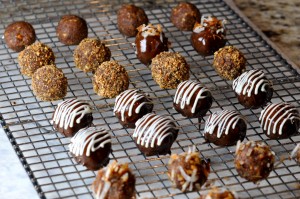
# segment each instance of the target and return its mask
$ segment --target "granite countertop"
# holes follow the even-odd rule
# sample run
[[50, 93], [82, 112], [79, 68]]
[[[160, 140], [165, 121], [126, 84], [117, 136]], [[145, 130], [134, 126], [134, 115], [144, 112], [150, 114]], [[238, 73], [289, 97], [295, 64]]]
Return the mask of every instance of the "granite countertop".
[[[299, 54], [300, 40], [299, 31], [300, 33], [300, 0], [294, 0], [285, 1], [277, 0], [269, 1], [251, 0], [233, 0], [236, 4], [247, 17], [255, 24], [295, 63], [300, 67], [300, 58]], [[27, 175], [6, 136], [2, 129], [0, 127], [0, 149], [1, 153], [0, 164], [0, 177], [1, 181], [0, 192], [0, 198], [7, 199], [5, 198], [16, 199], [21, 198], [25, 199], [29, 198], [32, 199], [39, 198]]]

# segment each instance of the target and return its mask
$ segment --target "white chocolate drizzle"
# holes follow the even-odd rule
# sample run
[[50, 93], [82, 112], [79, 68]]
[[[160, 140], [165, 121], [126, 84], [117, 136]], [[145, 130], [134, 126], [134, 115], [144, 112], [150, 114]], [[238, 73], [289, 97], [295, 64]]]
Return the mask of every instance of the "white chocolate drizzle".
[[205, 124], [204, 131], [204, 133], [214, 134], [213, 133], [216, 127], [217, 129], [217, 138], [219, 138], [221, 137], [224, 132], [227, 136], [231, 128], [234, 129], [237, 123], [241, 120], [245, 122], [246, 124], [246, 122], [243, 116], [232, 110], [223, 110], [221, 111], [217, 111], [210, 115]]
[[[136, 90], [126, 90], [116, 97], [116, 99], [114, 109], [114, 115], [116, 112], [120, 112], [121, 114], [121, 120], [124, 121], [125, 121], [125, 117], [126, 109], [128, 112], [128, 116], [131, 117], [133, 113], [139, 114], [142, 107], [147, 104], [152, 104], [148, 98], [143, 94], [138, 92], [140, 91]], [[134, 109], [134, 105], [140, 100], [144, 98], [145, 98], [149, 100], [147, 100], [141, 103]]]
[[266, 79], [264, 74], [263, 71], [259, 70], [251, 70], [246, 72], [245, 72], [234, 80], [233, 83], [233, 90], [238, 94], [246, 95], [246, 93], [248, 97], [251, 97], [252, 94], [256, 95], [260, 92], [258, 91], [267, 92], [266, 87], [271, 87], [273, 86], [272, 82]]
[[[59, 103], [54, 113], [52, 123], [54, 123], [60, 127], [61, 128], [68, 129], [69, 127], [71, 128], [73, 127], [75, 122], [78, 124], [80, 123], [82, 118], [87, 114], [92, 113], [92, 111], [89, 105], [90, 104], [84, 103], [76, 99], [69, 99]], [[76, 120], [74, 119], [78, 116], [79, 116]]]
[[259, 120], [261, 122], [261, 126], [263, 130], [267, 132], [267, 135], [270, 135], [271, 133], [276, 134], [276, 130], [278, 127], [279, 131], [278, 130], [279, 135], [283, 135], [283, 128], [286, 122], [289, 121], [292, 123], [296, 120], [300, 121], [299, 113], [295, 107], [288, 103], [283, 102], [279, 103], [269, 104], [261, 113]]
[[300, 149], [300, 142], [299, 145], [298, 143], [296, 147], [295, 147], [291, 153], [290, 157], [293, 158], [295, 158], [296, 157], [298, 152]]
[[76, 156], [82, 156], [84, 153], [85, 148], [86, 150], [86, 156], [90, 156], [91, 153], [94, 152], [100, 148], [104, 148], [105, 144], [111, 143], [111, 137], [106, 130], [102, 129], [103, 128], [97, 129], [95, 128], [97, 127], [88, 127], [90, 128], [85, 128], [80, 130], [76, 133], [74, 137], [71, 138], [71, 143], [69, 144], [69, 148], [70, 152], [74, 154]]
[[188, 81], [181, 82], [178, 86], [175, 94], [174, 101], [172, 101], [176, 104], [179, 104], [180, 101], [180, 108], [183, 109], [185, 108], [185, 105], [189, 105], [191, 104], [191, 100], [194, 94], [197, 92], [197, 95], [194, 101], [193, 102], [191, 112], [195, 114], [197, 103], [198, 105], [198, 101], [207, 97], [208, 96], [203, 94], [206, 92], [210, 92], [209, 90], [198, 82], [187, 80]]
[[138, 143], [136, 144], [143, 146], [147, 148], [154, 148], [156, 143], [157, 146], [160, 146], [164, 139], [169, 136], [173, 136], [173, 134], [170, 130], [175, 128], [175, 124], [174, 123], [171, 119], [160, 116], [153, 113], [148, 113], [141, 118], [136, 122], [136, 126], [135, 130], [133, 134], [133, 138], [137, 138], [136, 142]]

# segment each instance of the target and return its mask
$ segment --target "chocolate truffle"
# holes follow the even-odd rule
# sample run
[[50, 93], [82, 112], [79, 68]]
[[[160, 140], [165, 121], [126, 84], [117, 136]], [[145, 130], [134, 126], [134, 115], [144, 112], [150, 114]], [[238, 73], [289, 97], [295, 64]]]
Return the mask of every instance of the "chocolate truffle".
[[134, 5], [130, 4], [125, 4], [118, 10], [117, 17], [117, 23], [119, 31], [124, 35], [129, 37], [136, 36], [136, 35], [138, 32], [137, 28], [143, 24], [148, 24], [148, 18], [143, 9]]
[[199, 152], [188, 150], [190, 151], [180, 154], [172, 154], [169, 161], [168, 166], [168, 175], [170, 180], [175, 187], [179, 189], [183, 192], [190, 191], [195, 191], [200, 190], [201, 186], [207, 181], [208, 176], [210, 172], [210, 166], [209, 162], [205, 162], [204, 160], [201, 160]]
[[76, 99], [68, 99], [58, 104], [57, 108], [56, 108], [52, 118], [53, 126], [55, 130], [68, 137], [70, 137], [74, 136], [76, 132], [83, 128], [88, 127], [90, 126], [93, 120], [92, 114], [92, 110], [89, 104]]
[[182, 82], [189, 79], [190, 76], [189, 71], [190, 68], [185, 59], [185, 58], [178, 53], [170, 52], [163, 52], [159, 54], [152, 60], [151, 69], [153, 78], [160, 87], [160, 88], [165, 89], [174, 89]]
[[23, 21], [18, 21], [20, 22], [15, 22], [7, 26], [4, 33], [4, 38], [6, 43], [9, 48], [17, 52], [24, 50], [26, 46], [30, 45], [36, 41], [36, 36], [35, 31], [31, 24], [27, 22]]
[[261, 113], [259, 120], [264, 133], [271, 139], [283, 139], [288, 138], [298, 133], [298, 130], [300, 126], [300, 116], [298, 111], [294, 105], [284, 102], [279, 103], [269, 104]]
[[246, 72], [245, 72], [240, 76], [233, 81], [233, 90], [234, 90], [239, 101], [243, 106], [247, 108], [256, 109], [266, 105], [271, 99], [273, 94], [273, 86], [272, 82], [268, 80], [262, 70], [251, 70]]
[[199, 82], [188, 80], [183, 82], [182, 82], [178, 85], [177, 90], [174, 97], [173, 104], [174, 107], [176, 111], [180, 113], [184, 116], [190, 118], [199, 118], [205, 116], [205, 115], [210, 108], [212, 104], [212, 100], [213, 101], [211, 92]]
[[300, 163], [300, 143], [298, 144], [297, 145], [294, 149], [291, 154], [291, 158], [295, 158], [295, 159], [299, 165]]
[[245, 138], [247, 127], [246, 121], [245, 121], [244, 117], [235, 111], [231, 110], [224, 110], [216, 112], [215, 112], [209, 116], [209, 117], [206, 121], [204, 129], [204, 136], [205, 140], [218, 146], [231, 146], [236, 144], [240, 139], [241, 142]]
[[223, 78], [227, 80], [233, 80], [243, 73], [245, 71], [246, 67], [246, 60], [243, 54], [236, 48], [232, 46], [224, 46], [226, 47], [220, 49], [216, 52], [214, 54], [214, 58], [213, 65], [217, 73]]
[[213, 187], [215, 188], [210, 189], [208, 193], [203, 195], [201, 195], [199, 199], [238, 199], [238, 197], [236, 193], [231, 191], [226, 188], [219, 188]]
[[225, 46], [226, 42], [227, 42], [226, 37], [226, 30], [224, 25], [225, 21], [226, 20], [219, 20], [215, 17], [208, 16], [206, 15], [207, 16], [202, 16], [201, 21], [201, 23], [196, 23], [193, 29], [193, 32], [191, 36], [191, 41], [192, 45], [194, 48], [200, 55], [205, 56], [213, 55], [216, 51]]
[[163, 155], [171, 153], [170, 149], [173, 143], [176, 139], [178, 134], [178, 129], [175, 124], [171, 119], [160, 116], [153, 113], [148, 113], [138, 120], [137, 120], [135, 129], [133, 135], [134, 140], [137, 146], [142, 153], [147, 156], [158, 155]]
[[72, 156], [75, 158], [76, 162], [84, 166], [89, 170], [97, 170], [108, 164], [109, 160], [109, 155], [111, 152], [111, 137], [107, 131], [103, 129], [96, 129], [96, 127], [88, 127], [90, 128], [85, 128], [78, 131], [71, 139], [69, 146], [69, 150]]
[[157, 25], [157, 27], [153, 26], [152, 24], [148, 24], [147, 26], [144, 24], [138, 27], [138, 32], [135, 40], [135, 44], [137, 57], [143, 64], [148, 65], [152, 62], [151, 61], [155, 56], [164, 51], [168, 51], [168, 40], [163, 33], [161, 25]]
[[32, 77], [35, 71], [43, 66], [47, 65], [51, 65], [55, 63], [55, 57], [53, 52], [51, 48], [44, 44], [39, 42], [38, 42], [26, 47], [23, 51], [19, 53], [18, 58], [18, 62], [20, 66], [22, 74], [27, 76]]
[[111, 98], [115, 97], [122, 92], [128, 89], [129, 85], [129, 78], [127, 72], [124, 67], [120, 65], [117, 61], [106, 61], [101, 64], [97, 69], [93, 77], [93, 88], [96, 93], [100, 96], [104, 97]]
[[189, 31], [193, 30], [194, 25], [196, 22], [200, 22], [200, 18], [201, 16], [200, 12], [194, 4], [186, 2], [180, 2], [176, 7], [172, 8], [171, 17], [171, 22], [180, 30], [185, 31]]
[[133, 175], [131, 170], [129, 169], [128, 164], [118, 164], [115, 160], [114, 162], [110, 164], [106, 167], [98, 171], [96, 178], [93, 183], [91, 187], [94, 197], [94, 198], [99, 199], [134, 199], [135, 197], [135, 176]]
[[135, 128], [135, 125], [136, 121], [148, 113], [152, 112], [153, 106], [152, 100], [145, 94], [144, 93], [139, 91], [140, 90], [126, 90], [116, 97], [116, 99], [114, 109], [114, 113], [119, 120], [120, 123], [125, 127], [131, 128]]
[[274, 167], [275, 158], [275, 154], [270, 148], [270, 147], [261, 142], [249, 141], [245, 143], [238, 142], [236, 150], [234, 163], [237, 171], [240, 176], [254, 183], [256, 183], [262, 180], [267, 178]]
[[99, 39], [85, 38], [80, 43], [76, 48], [74, 52], [74, 58], [75, 66], [85, 72], [92, 72], [94, 73], [99, 66], [100, 65], [104, 62], [109, 61], [111, 57], [111, 53], [110, 49], [105, 46]]
[[47, 65], [40, 68], [33, 74], [32, 79], [32, 88], [34, 93], [40, 100], [45, 101], [55, 101], [63, 98], [67, 94], [67, 90], [68, 82], [61, 69], [57, 69], [55, 65]]
[[76, 45], [80, 43], [84, 38], [87, 38], [88, 34], [88, 29], [86, 21], [82, 18], [75, 15], [64, 15], [60, 20], [56, 29], [56, 34], [60, 42], [67, 45]]

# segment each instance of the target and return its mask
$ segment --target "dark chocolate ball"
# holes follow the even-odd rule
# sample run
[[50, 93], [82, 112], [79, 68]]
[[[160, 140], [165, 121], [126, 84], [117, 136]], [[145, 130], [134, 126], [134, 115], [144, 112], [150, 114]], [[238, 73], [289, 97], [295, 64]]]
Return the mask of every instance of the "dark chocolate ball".
[[172, 8], [171, 17], [171, 22], [180, 30], [186, 31], [190, 31], [193, 30], [194, 25], [196, 22], [200, 22], [200, 18], [201, 16], [200, 12], [194, 4], [186, 2], [180, 2], [176, 7]]
[[300, 133], [298, 132], [300, 125], [300, 116], [298, 111], [294, 105], [284, 102], [280, 102], [282, 103], [278, 103], [270, 104], [266, 107], [264, 109], [261, 113], [259, 120], [264, 133], [267, 136], [271, 139], [283, 139], [288, 138], [294, 135]]
[[191, 41], [192, 45], [194, 48], [200, 55], [205, 56], [213, 55], [216, 51], [225, 46], [226, 42], [227, 42], [226, 37], [226, 30], [224, 24], [224, 20], [219, 20], [215, 17], [208, 16], [202, 16], [201, 21], [201, 25], [200, 23], [196, 23], [193, 29], [193, 32], [191, 36]]
[[233, 80], [243, 73], [246, 69], [246, 60], [242, 52], [241, 52], [236, 48], [232, 46], [225, 46], [214, 53], [214, 58], [213, 65], [216, 71], [219, 75], [221, 77], [226, 80]]
[[82, 18], [78, 16], [74, 15], [64, 15], [60, 20], [56, 29], [56, 33], [58, 38], [61, 43], [68, 45], [76, 45], [80, 43], [84, 38], [87, 38], [88, 34], [88, 29], [86, 21]]
[[234, 163], [237, 171], [240, 176], [252, 182], [256, 183], [262, 180], [267, 178], [274, 167], [275, 158], [275, 154], [270, 148], [270, 147], [261, 142], [249, 141], [245, 143], [238, 143], [236, 150]]
[[151, 24], [145, 25], [145, 24], [138, 27], [138, 32], [136, 36], [135, 43], [137, 57], [143, 64], [148, 65], [151, 63], [152, 58], [153, 58], [160, 53], [164, 51], [168, 51], [168, 40], [163, 33], [161, 25], [157, 25], [157, 27], [156, 27]]
[[153, 113], [148, 113], [141, 118], [135, 123], [136, 127], [132, 136], [137, 146], [142, 153], [147, 156], [158, 155], [163, 155], [171, 153], [170, 149], [173, 143], [176, 139], [178, 134], [178, 129], [175, 124], [171, 119], [160, 116]]
[[111, 52], [109, 48], [105, 46], [106, 45], [99, 40], [100, 39], [92, 38], [84, 38], [76, 48], [74, 51], [74, 58], [75, 66], [85, 72], [92, 72], [94, 73], [99, 66], [104, 62], [110, 60], [111, 56]]
[[243, 106], [247, 108], [256, 109], [266, 105], [271, 99], [273, 94], [273, 86], [272, 82], [268, 80], [262, 70], [251, 70], [246, 72], [245, 72], [233, 81], [233, 90], [234, 90], [239, 101]]
[[59, 69], [54, 65], [47, 65], [40, 68], [33, 74], [32, 79], [32, 86], [33, 92], [40, 100], [45, 101], [55, 101], [61, 99], [65, 97], [67, 93], [68, 82], [67, 79], [61, 69]]
[[88, 127], [90, 128], [85, 128], [78, 131], [71, 139], [69, 146], [70, 154], [75, 158], [76, 162], [84, 166], [89, 170], [97, 170], [108, 164], [109, 160], [109, 155], [111, 152], [111, 137], [107, 131], [103, 129], [98, 129], [95, 127]]
[[199, 199], [238, 199], [238, 197], [236, 193], [231, 191], [226, 188], [220, 188], [212, 187], [214, 188], [210, 189], [208, 193], [206, 194], [201, 195]]
[[136, 121], [148, 113], [152, 112], [153, 106], [152, 100], [145, 94], [142, 92], [138, 90], [126, 90], [116, 97], [116, 99], [114, 109], [114, 113], [122, 125], [127, 128], [135, 128], [135, 125]]
[[98, 171], [96, 178], [93, 183], [91, 187], [93, 194], [95, 198], [116, 199], [131, 199], [135, 198], [135, 176], [133, 175], [131, 170], [129, 169], [128, 164], [118, 164], [116, 160], [114, 162], [110, 164], [106, 167]]
[[53, 125], [54, 129], [61, 133], [62, 134], [67, 137], [71, 137], [75, 135], [76, 132], [83, 128], [88, 127], [92, 124], [93, 119], [92, 114], [92, 110], [89, 104], [76, 99], [68, 99], [58, 104], [57, 108], [56, 108], [52, 118]]
[[209, 117], [206, 121], [204, 131], [204, 137], [208, 142], [213, 143], [218, 146], [230, 146], [235, 145], [238, 141], [242, 141], [245, 137], [247, 128], [247, 124], [243, 116], [236, 112], [237, 111], [229, 110], [223, 110], [221, 111], [215, 112], [209, 116]]
[[297, 145], [293, 150], [291, 153], [291, 158], [295, 158], [295, 159], [300, 166], [300, 143], [298, 144]]
[[33, 44], [36, 40], [36, 36], [35, 31], [31, 24], [27, 22], [23, 21], [18, 21], [20, 22], [15, 22], [7, 26], [4, 33], [4, 38], [6, 43], [8, 47], [17, 52], [24, 50], [26, 46]]
[[174, 98], [173, 103], [173, 105], [176, 111], [180, 113], [184, 116], [190, 118], [199, 118], [205, 116], [205, 115], [210, 108], [213, 100], [211, 92], [199, 82], [188, 80], [186, 81], [182, 82], [178, 85]]
[[144, 24], [148, 24], [148, 18], [143, 9], [134, 5], [129, 4], [125, 4], [118, 10], [117, 17], [117, 22], [119, 31], [124, 35], [129, 37], [136, 36], [136, 35], [138, 32], [137, 28], [141, 25]]
[[170, 180], [175, 187], [179, 189], [183, 192], [200, 190], [201, 186], [207, 181], [208, 176], [210, 172], [210, 166], [209, 162], [205, 162], [204, 160], [201, 160], [199, 152], [194, 152], [190, 151], [180, 154], [172, 154], [169, 161], [168, 166], [168, 175]]

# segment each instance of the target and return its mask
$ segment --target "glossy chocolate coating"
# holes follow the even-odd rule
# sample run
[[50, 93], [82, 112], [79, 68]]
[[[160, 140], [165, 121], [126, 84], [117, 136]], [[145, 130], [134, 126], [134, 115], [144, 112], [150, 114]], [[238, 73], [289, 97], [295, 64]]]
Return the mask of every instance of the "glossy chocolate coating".
[[36, 38], [35, 30], [34, 29], [30, 23], [23, 21], [18, 21], [20, 22], [15, 22], [7, 26], [4, 33], [4, 38], [6, 43], [8, 47], [17, 52], [24, 50], [26, 46], [33, 44], [35, 42]]
[[152, 100], [148, 98], [148, 96], [141, 92], [137, 90], [126, 90], [119, 95], [117, 96], [115, 104], [114, 113], [119, 120], [120, 123], [126, 128], [135, 128], [135, 125], [136, 121], [148, 113], [152, 112], [153, 106]]
[[247, 141], [249, 142], [237, 144], [237, 146], [234, 163], [237, 171], [240, 176], [252, 182], [256, 183], [262, 180], [267, 178], [274, 167], [275, 157], [274, 153], [275, 152], [271, 151], [270, 147], [261, 142]]
[[245, 138], [247, 127], [247, 125], [245, 121], [241, 115], [234, 111], [230, 111], [225, 110], [218, 112], [214, 112], [206, 121], [205, 127], [204, 130], [204, 136], [205, 140], [218, 146], [231, 146], [236, 144], [240, 139], [241, 142]]
[[[156, 27], [155, 27], [150, 24], [147, 26], [141, 26], [140, 25], [138, 35], [137, 33], [135, 41], [136, 51], [137, 57], [143, 64], [148, 65], [152, 62], [151, 61], [155, 56], [164, 51], [168, 51], [168, 39], [167, 39], [162, 31], [160, 26]], [[155, 35], [151, 35], [146, 33], [148, 31], [153, 31], [154, 29], [157, 33]]]
[[117, 17], [117, 22], [119, 31], [124, 35], [131, 37], [136, 35], [138, 31], [137, 29], [140, 25], [144, 24], [148, 24], [148, 20], [147, 16], [142, 8], [138, 7], [134, 5], [129, 4], [125, 4], [118, 10]]
[[171, 21], [179, 30], [188, 31], [192, 31], [195, 23], [198, 22], [200, 22], [200, 18], [201, 16], [200, 12], [194, 4], [186, 2], [180, 2], [176, 7], [172, 8], [171, 17]]
[[205, 56], [213, 55], [217, 50], [225, 46], [225, 45], [227, 41], [225, 37], [226, 35], [226, 31], [222, 24], [222, 22], [215, 17], [210, 17], [207, 19], [202, 19], [203, 23], [203, 24], [207, 24], [205, 26], [198, 23], [195, 24], [192, 35], [191, 36], [191, 41], [192, 45], [194, 48], [200, 55]]
[[190, 118], [197, 118], [205, 116], [205, 115], [210, 108], [212, 104], [213, 100], [211, 93], [211, 92], [198, 82], [197, 82], [189, 80], [179, 84], [173, 100], [173, 105], [176, 111], [180, 113], [184, 116]]

